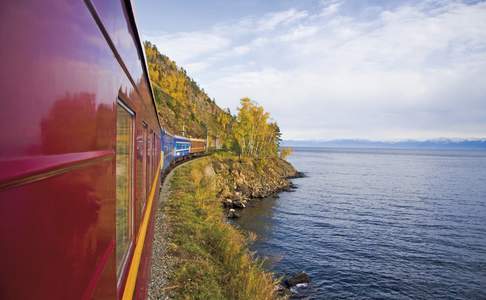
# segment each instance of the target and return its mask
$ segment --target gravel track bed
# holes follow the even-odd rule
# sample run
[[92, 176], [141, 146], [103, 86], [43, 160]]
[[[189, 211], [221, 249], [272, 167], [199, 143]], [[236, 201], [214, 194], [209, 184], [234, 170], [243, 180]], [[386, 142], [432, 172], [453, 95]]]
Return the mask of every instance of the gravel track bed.
[[171, 287], [168, 284], [169, 280], [168, 280], [175, 258], [169, 255], [167, 249], [168, 241], [167, 237], [170, 229], [164, 214], [164, 206], [170, 194], [170, 182], [175, 170], [185, 164], [196, 160], [198, 159], [193, 159], [176, 167], [165, 177], [161, 187], [157, 204], [157, 210], [155, 214], [155, 219], [154, 236], [152, 248], [151, 280], [149, 286], [148, 298], [151, 300], [171, 299], [170, 294]]

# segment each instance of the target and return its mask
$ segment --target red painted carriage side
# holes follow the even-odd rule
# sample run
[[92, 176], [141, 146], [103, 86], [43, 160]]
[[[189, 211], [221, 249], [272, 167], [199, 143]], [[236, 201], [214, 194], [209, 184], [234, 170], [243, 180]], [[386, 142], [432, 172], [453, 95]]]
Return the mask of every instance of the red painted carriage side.
[[[121, 296], [122, 287], [117, 287], [115, 260], [115, 164], [116, 102], [120, 97], [135, 113], [135, 141], [143, 136], [143, 125], [158, 133], [159, 127], [141, 55], [138, 38], [130, 21], [130, 5], [122, 1], [98, 1], [93, 5], [80, 1], [10, 1], [2, 4], [0, 37], [4, 42], [0, 47], [0, 91], [2, 99], [0, 122], [0, 256], [3, 261], [0, 276], [0, 299], [84, 299], [88, 298], [113, 299]], [[135, 159], [135, 175], [140, 169], [142, 176], [134, 176], [135, 198], [135, 233], [140, 225], [147, 193], [142, 193], [139, 186], [152, 185], [157, 163], [152, 163], [147, 170], [145, 158]], [[143, 288], [149, 275], [142, 269], [135, 295], [145, 296]], [[150, 256], [143, 255], [141, 266], [146, 266]], [[135, 144], [143, 154], [146, 150], [146, 144]], [[155, 150], [153, 161], [158, 162], [160, 150]], [[141, 177], [150, 182], [139, 185]], [[147, 178], [148, 169], [152, 169], [152, 176]]]

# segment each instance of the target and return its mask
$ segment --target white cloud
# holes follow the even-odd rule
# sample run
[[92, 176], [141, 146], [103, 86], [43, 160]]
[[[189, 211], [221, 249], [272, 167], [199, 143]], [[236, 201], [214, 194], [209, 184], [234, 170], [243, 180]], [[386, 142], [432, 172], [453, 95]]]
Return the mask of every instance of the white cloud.
[[322, 1], [323, 6], [324, 6], [320, 15], [326, 17], [334, 15], [337, 13], [338, 13], [339, 9], [343, 3], [342, 1], [329, 1], [325, 0], [327, 1]]
[[151, 34], [147, 34], [145, 38], [153, 42], [164, 53], [179, 63], [183, 65], [190, 62], [194, 58], [213, 53], [215, 51], [220, 51], [227, 48], [231, 43], [230, 39], [212, 32], [182, 32], [178, 33], [157, 35]]
[[209, 63], [205, 62], [193, 62], [195, 63], [190, 63], [186, 65], [185, 64], [185, 69], [186, 68], [192, 71], [197, 73], [205, 71], [210, 65]]
[[247, 53], [252, 49], [248, 46], [244, 45], [242, 46], [238, 46], [233, 48], [233, 51], [238, 55], [242, 55]]
[[342, 138], [349, 137], [394, 139], [398, 138], [450, 136], [486, 136], [486, 2], [469, 5], [458, 2], [426, 2], [402, 5], [392, 10], [373, 9], [374, 17], [361, 18], [359, 14], [345, 13], [344, 1], [325, 1], [321, 10], [314, 13], [293, 9], [264, 15], [260, 17], [250, 16], [230, 24], [219, 24], [198, 32], [164, 35], [154, 40], [159, 48], [185, 67], [217, 102], [234, 110], [242, 96], [248, 96], [263, 104], [280, 124], [286, 138]]
[[294, 9], [278, 12], [268, 14], [262, 17], [257, 23], [257, 29], [263, 31], [272, 30], [276, 28], [277, 26], [282, 25], [289, 24], [291, 23], [307, 17], [308, 13], [305, 11], [301, 11]]
[[318, 32], [319, 28], [319, 27], [315, 26], [311, 26], [299, 25], [299, 26], [283, 34], [279, 37], [280, 40], [284, 42], [290, 42], [295, 41], [313, 36]]

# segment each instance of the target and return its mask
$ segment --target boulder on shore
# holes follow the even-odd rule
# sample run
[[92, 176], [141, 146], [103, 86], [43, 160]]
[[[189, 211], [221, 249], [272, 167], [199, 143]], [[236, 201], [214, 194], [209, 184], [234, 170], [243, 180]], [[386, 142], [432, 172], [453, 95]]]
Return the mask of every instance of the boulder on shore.
[[223, 202], [223, 206], [226, 208], [232, 208], [233, 206], [233, 201], [230, 199], [225, 199]]
[[287, 179], [291, 179], [302, 178], [306, 177], [305, 173], [304, 172], [296, 171], [295, 174], [288, 176], [287, 175]]
[[241, 216], [234, 210], [236, 209], [230, 209], [227, 215], [227, 218], [232, 219], [238, 218]]
[[289, 192], [295, 192], [295, 188], [294, 190], [291, 186], [288, 186], [284, 188], [283, 187], [282, 191], [287, 192], [291, 193]]
[[288, 288], [294, 287], [295, 286], [299, 284], [308, 284], [310, 281], [310, 277], [304, 272], [300, 272], [283, 280], [283, 285]]
[[235, 208], [242, 209], [246, 207], [246, 205], [244, 201], [242, 200], [237, 200], [232, 202], [233, 208]]

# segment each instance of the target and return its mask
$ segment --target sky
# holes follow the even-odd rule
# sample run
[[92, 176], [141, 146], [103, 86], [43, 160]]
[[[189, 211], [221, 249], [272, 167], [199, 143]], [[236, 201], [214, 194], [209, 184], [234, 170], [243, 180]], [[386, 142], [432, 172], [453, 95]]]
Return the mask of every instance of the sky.
[[238, 0], [184, 1], [138, 0], [135, 4], [139, 30], [143, 39], [153, 42], [162, 53], [167, 55], [188, 72], [221, 107], [228, 107], [234, 114], [241, 98], [248, 97], [262, 105], [278, 123], [285, 139], [361, 139], [384, 140], [445, 138], [486, 138], [486, 2], [433, 0], [423, 1], [321, 0], [290, 0], [274, 1]]

